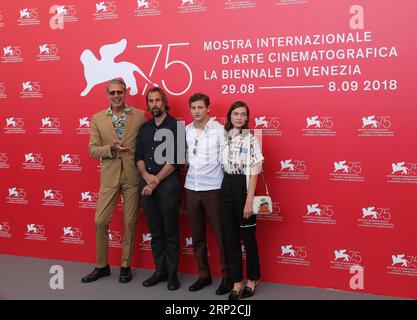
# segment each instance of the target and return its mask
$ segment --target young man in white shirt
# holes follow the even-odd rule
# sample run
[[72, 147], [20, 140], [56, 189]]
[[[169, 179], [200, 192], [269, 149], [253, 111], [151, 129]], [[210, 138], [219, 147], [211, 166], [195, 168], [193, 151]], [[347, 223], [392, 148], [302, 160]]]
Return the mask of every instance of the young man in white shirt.
[[199, 279], [189, 287], [189, 291], [198, 291], [212, 283], [207, 251], [206, 226], [206, 217], [211, 226], [216, 238], [219, 249], [221, 262], [221, 269], [223, 276], [222, 281], [215, 294], [225, 294], [231, 291], [233, 284], [229, 277], [229, 269], [225, 261], [224, 244], [220, 212], [220, 192], [223, 175], [220, 160], [220, 148], [224, 138], [224, 129], [222, 125], [210, 117], [210, 101], [208, 96], [199, 92], [190, 97], [189, 102], [190, 110], [194, 121], [186, 127], [187, 157], [189, 166], [185, 182], [187, 201], [187, 212], [193, 240], [193, 248], [199, 271]]

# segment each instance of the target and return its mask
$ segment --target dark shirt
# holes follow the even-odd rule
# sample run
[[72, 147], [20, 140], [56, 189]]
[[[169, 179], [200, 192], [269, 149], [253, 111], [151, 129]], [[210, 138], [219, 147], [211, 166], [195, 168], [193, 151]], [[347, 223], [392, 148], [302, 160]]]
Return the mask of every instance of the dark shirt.
[[[178, 170], [180, 164], [184, 163], [182, 159], [177, 159], [177, 153], [184, 154], [185, 147], [180, 146], [180, 150], [178, 150], [177, 141], [177, 136], [185, 137], [185, 131], [184, 124], [168, 114], [159, 126], [156, 126], [155, 120], [151, 119], [141, 126], [138, 137], [136, 147], [135, 161], [136, 163], [141, 160], [145, 162], [145, 167], [148, 173], [153, 174], [157, 174], [163, 168], [166, 163], [173, 165], [176, 171]], [[159, 131], [162, 129], [168, 129], [171, 133], [164, 131]]]

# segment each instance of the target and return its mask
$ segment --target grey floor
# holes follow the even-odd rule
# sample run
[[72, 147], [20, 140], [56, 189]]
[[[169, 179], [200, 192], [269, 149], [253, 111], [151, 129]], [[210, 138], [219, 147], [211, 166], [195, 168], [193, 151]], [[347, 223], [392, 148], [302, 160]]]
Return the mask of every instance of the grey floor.
[[[7, 255], [0, 255], [0, 300], [16, 299], [21, 300], [33, 299], [46, 300], [64, 299], [69, 300], [75, 299], [132, 300], [136, 299], [143, 300], [225, 300], [227, 296], [216, 296], [214, 292], [220, 282], [219, 278], [214, 279], [213, 284], [198, 292], [189, 292], [187, 288], [196, 280], [196, 275], [180, 274], [181, 289], [174, 291], [167, 291], [165, 282], [149, 288], [144, 288], [140, 283], [152, 274], [152, 270], [138, 269], [133, 270], [134, 279], [129, 284], [118, 284], [119, 267], [112, 266], [112, 275], [89, 284], [82, 284], [80, 280], [82, 276], [90, 272], [95, 267], [90, 264], [23, 257]], [[399, 298], [363, 294], [332, 290], [328, 290], [306, 287], [293, 286], [261, 282], [257, 291], [251, 299], [274, 300], [370, 300], [386, 300]], [[64, 290], [51, 290], [49, 283], [51, 278], [50, 269], [52, 265], [59, 265], [63, 267], [64, 273]]]

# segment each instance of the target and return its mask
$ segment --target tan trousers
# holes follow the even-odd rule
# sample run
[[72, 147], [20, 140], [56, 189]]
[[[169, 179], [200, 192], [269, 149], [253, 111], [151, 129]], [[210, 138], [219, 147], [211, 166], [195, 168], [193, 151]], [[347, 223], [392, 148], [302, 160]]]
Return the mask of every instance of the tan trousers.
[[125, 171], [122, 166], [119, 184], [115, 187], [101, 186], [99, 193], [98, 205], [96, 211], [95, 217], [96, 233], [96, 264], [98, 268], [105, 267], [108, 263], [108, 229], [113, 213], [115, 206], [120, 195], [122, 195], [123, 201], [123, 220], [124, 224], [122, 249], [121, 266], [125, 267], [130, 266], [134, 245], [136, 225], [138, 214], [138, 201], [139, 197], [138, 190], [138, 186], [129, 185]]

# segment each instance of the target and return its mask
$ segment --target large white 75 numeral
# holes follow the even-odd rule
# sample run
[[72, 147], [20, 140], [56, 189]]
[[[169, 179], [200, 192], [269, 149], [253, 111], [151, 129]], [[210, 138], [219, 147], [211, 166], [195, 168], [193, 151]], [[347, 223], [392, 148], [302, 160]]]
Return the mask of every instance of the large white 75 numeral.
[[[162, 85], [167, 92], [172, 95], [179, 96], [187, 92], [191, 86], [193, 77], [191, 69], [188, 64], [183, 61], [179, 60], [175, 60], [169, 61], [171, 47], [180, 46], [187, 46], [191, 43], [170, 43], [168, 45], [165, 62], [164, 67], [165, 70], [176, 64], [181, 65], [185, 68], [189, 75], [189, 79], [188, 83], [186, 87], [183, 91], [179, 92], [175, 92], [171, 90], [167, 87], [165, 80], [162, 80]], [[137, 48], [150, 48], [154, 47], [158, 48], [154, 61], [148, 76], [151, 77], [155, 68], [157, 62], [161, 53], [164, 44], [153, 44], [151, 45], [138, 45]], [[142, 93], [143, 96], [147, 89], [148, 84], [146, 84]]]

